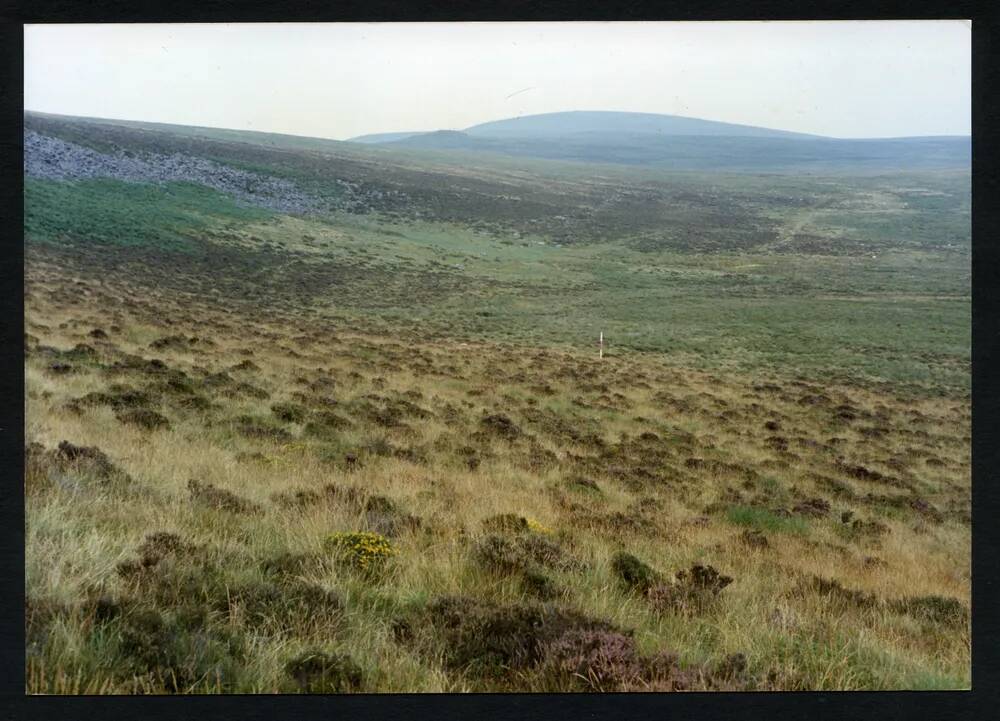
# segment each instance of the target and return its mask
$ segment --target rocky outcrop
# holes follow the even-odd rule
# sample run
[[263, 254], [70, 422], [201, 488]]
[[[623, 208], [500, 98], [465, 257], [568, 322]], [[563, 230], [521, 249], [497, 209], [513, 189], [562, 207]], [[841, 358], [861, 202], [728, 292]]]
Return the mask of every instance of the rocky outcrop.
[[182, 181], [200, 184], [235, 197], [240, 202], [281, 212], [301, 214], [325, 210], [321, 201], [298, 188], [293, 182], [220, 164], [207, 159], [178, 153], [171, 154], [137, 153], [121, 150], [109, 154], [27, 129], [24, 136], [24, 172], [26, 176], [58, 180], [73, 180], [95, 178], [107, 178], [136, 183], [159, 183]]

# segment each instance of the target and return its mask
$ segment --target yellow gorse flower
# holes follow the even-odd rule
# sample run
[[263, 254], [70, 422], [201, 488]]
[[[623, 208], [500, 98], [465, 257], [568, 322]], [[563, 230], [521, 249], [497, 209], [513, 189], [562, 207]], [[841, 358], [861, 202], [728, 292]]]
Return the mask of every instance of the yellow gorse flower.
[[541, 524], [534, 519], [528, 518], [527, 523], [528, 529], [534, 532], [542, 534], [549, 535], [553, 533], [552, 529], [549, 528]]
[[348, 563], [361, 570], [368, 570], [379, 566], [398, 552], [386, 537], [372, 532], [339, 532], [330, 535], [326, 540], [326, 546], [341, 555]]

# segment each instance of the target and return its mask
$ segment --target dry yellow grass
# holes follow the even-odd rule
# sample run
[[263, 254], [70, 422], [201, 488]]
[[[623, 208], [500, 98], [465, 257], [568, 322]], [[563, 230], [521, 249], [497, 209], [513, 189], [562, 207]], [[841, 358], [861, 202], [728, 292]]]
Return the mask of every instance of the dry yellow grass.
[[[50, 463], [26, 482], [26, 580], [29, 608], [42, 609], [29, 624], [27, 688], [32, 693], [292, 691], [285, 663], [309, 646], [350, 655], [362, 668], [364, 691], [466, 691], [486, 688], [478, 678], [395, 636], [394, 621], [442, 596], [486, 598], [503, 607], [527, 603], [521, 576], [483, 568], [471, 551], [489, 517], [512, 513], [529, 519], [580, 565], [546, 572], [559, 589], [556, 605], [630, 630], [643, 653], [674, 650], [684, 668], [709, 668], [731, 653], [746, 655], [745, 687], [801, 689], [965, 688], [970, 684], [969, 624], [932, 621], [892, 605], [904, 599], [937, 596], [968, 608], [970, 587], [968, 402], [949, 398], [910, 400], [865, 387], [820, 386], [786, 377], [747, 377], [674, 366], [662, 357], [620, 353], [603, 360], [568, 351], [474, 343], [420, 343], [407, 336], [311, 327], [309, 319], [262, 309], [256, 316], [196, 305], [170, 293], [156, 298], [125, 283], [71, 278], [50, 270], [33, 273], [27, 298], [26, 438], [52, 452], [63, 442], [98, 448], [133, 480], [124, 490]], [[296, 618], [283, 632], [247, 623], [238, 603], [211, 628], [240, 636], [241, 651], [232, 663], [212, 659], [174, 687], [149, 667], [123, 665], [130, 651], [120, 641], [135, 607], [147, 604], [120, 570], [153, 532], [171, 532], [223, 565], [228, 583], [269, 583], [258, 566], [284, 552], [319, 557], [296, 574], [300, 581], [339, 595], [342, 607], [335, 627]], [[383, 578], [367, 579], [332, 562], [322, 543], [332, 532], [365, 530], [373, 521], [363, 506], [342, 502], [284, 503], [278, 495], [304, 491], [322, 498], [329, 485], [387, 499], [420, 524], [394, 529], [397, 552]], [[610, 559], [624, 550], [668, 576], [699, 562], [734, 578], [707, 611], [693, 615], [654, 612], [646, 598], [621, 588]], [[171, 427], [152, 431], [121, 423], [108, 405], [71, 407], [74, 400], [117, 384], [148, 393]], [[154, 387], [162, 379], [146, 371], [107, 372], [125, 354], [161, 359], [214, 405], [208, 411], [185, 408]], [[352, 425], [314, 434], [301, 422], [276, 420], [271, 405], [293, 402], [316, 419], [323, 396]], [[206, 506], [188, 491], [192, 478], [261, 508], [247, 514]], [[269, 396], [230, 396], [204, 379], [223, 371]], [[232, 424], [243, 415], [287, 432], [281, 439], [239, 433]], [[100, 595], [125, 609], [109, 623], [99, 623], [92, 601]], [[149, 343], [175, 334], [213, 341], [152, 350]], [[95, 360], [65, 360], [64, 352], [83, 342], [96, 350]], [[513, 688], [534, 688], [543, 681], [516, 674], [508, 679]], [[749, 547], [740, 533], [760, 530], [768, 546]], [[504, 426], [483, 422], [489, 415], [506, 417], [516, 428], [506, 440]], [[812, 517], [801, 505], [813, 498], [829, 504]], [[581, 477], [595, 482], [600, 491], [573, 484]], [[52, 362], [67, 362], [72, 370], [54, 374]], [[94, 327], [107, 331], [107, 341], [89, 336]], [[231, 370], [248, 359], [255, 368]], [[817, 577], [840, 585], [817, 587]]]

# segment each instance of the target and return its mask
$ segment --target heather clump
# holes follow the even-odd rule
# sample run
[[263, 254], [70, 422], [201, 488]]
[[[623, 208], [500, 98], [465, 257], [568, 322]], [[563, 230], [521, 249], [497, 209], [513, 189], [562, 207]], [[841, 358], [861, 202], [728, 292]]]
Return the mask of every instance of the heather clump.
[[905, 614], [924, 622], [945, 626], [961, 626], [967, 624], [970, 618], [970, 609], [957, 599], [938, 595], [928, 595], [926, 596], [906, 597], [889, 603], [890, 609], [897, 613]]
[[721, 574], [711, 566], [695, 564], [688, 569], [679, 571], [671, 582], [655, 584], [648, 589], [647, 598], [652, 608], [659, 612], [672, 612], [687, 615], [692, 615], [704, 612], [709, 609], [721, 592], [734, 580], [730, 577]]
[[614, 631], [614, 627], [607, 622], [587, 617], [574, 611], [546, 605], [503, 605], [467, 597], [442, 597], [415, 611], [410, 617], [397, 622], [397, 637], [426, 654], [443, 654], [444, 666], [476, 678], [491, 679], [494, 683], [509, 684], [519, 673], [536, 667], [544, 659], [547, 645], [572, 629]]
[[384, 536], [395, 537], [406, 531], [412, 531], [421, 528], [422, 522], [420, 518], [401, 509], [397, 503], [388, 497], [376, 495], [368, 497], [365, 503], [365, 520], [370, 530]]
[[504, 513], [491, 516], [483, 519], [482, 524], [485, 530], [503, 534], [518, 533], [524, 532], [529, 530], [528, 520], [521, 516], [511, 513]]
[[565, 570], [578, 567], [578, 563], [557, 543], [544, 537], [528, 536], [506, 537], [492, 534], [479, 539], [473, 547], [473, 555], [481, 565], [502, 572], [512, 572], [529, 570], [538, 566], [558, 570]]
[[193, 503], [213, 509], [226, 511], [234, 514], [251, 515], [256, 515], [263, 512], [262, 507], [255, 503], [244, 499], [229, 491], [217, 487], [211, 484], [192, 479], [188, 483], [189, 494]]
[[115, 650], [119, 660], [114, 670], [137, 691], [150, 684], [172, 693], [212, 692], [234, 693], [246, 671], [247, 645], [242, 635], [218, 626], [204, 624], [198, 614], [179, 612], [162, 613], [152, 609], [137, 609], [126, 616], [121, 623]]
[[293, 403], [276, 403], [271, 406], [271, 410], [275, 417], [281, 421], [288, 422], [300, 423], [306, 418], [306, 410], [303, 406]]
[[633, 638], [616, 631], [572, 629], [548, 644], [545, 649], [543, 673], [551, 675], [561, 682], [582, 691], [621, 691], [624, 687], [638, 684], [643, 677], [644, 669]]
[[363, 671], [350, 655], [332, 653], [316, 650], [307, 650], [290, 659], [285, 665], [284, 670], [293, 682], [298, 691], [311, 694], [322, 694], [356, 692], [361, 689], [363, 681]]
[[635, 556], [624, 552], [619, 552], [611, 560], [611, 570], [618, 579], [621, 585], [627, 590], [644, 594], [661, 579], [661, 574]]
[[116, 418], [124, 424], [134, 426], [148, 431], [170, 428], [170, 420], [158, 412], [145, 408], [134, 408], [116, 412]]

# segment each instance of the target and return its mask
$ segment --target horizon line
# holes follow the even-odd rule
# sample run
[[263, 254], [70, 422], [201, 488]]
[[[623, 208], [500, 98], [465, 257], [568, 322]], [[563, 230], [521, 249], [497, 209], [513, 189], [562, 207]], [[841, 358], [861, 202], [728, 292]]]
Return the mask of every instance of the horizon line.
[[765, 126], [758, 126], [706, 118], [643, 111], [601, 110], [562, 110], [528, 114], [490, 120], [460, 129], [448, 128], [439, 128], [432, 130], [410, 131], [381, 131], [358, 134], [343, 139], [324, 136], [309, 135], [273, 130], [235, 128], [227, 126], [191, 124], [158, 120], [146, 120], [130, 118], [115, 118], [31, 109], [23, 106], [23, 113], [30, 113], [88, 120], [137, 123], [144, 123], [182, 127], [277, 135], [315, 140], [349, 143], [355, 138], [397, 133], [418, 135], [445, 131], [464, 133], [465, 130], [489, 123], [513, 120], [520, 118], [569, 113], [616, 113], [642, 115], [651, 115], [717, 123], [771, 131], [797, 134], [806, 137], [802, 139], [845, 141], [924, 139], [931, 138], [972, 138], [972, 133], [950, 133], [923, 135], [902, 135], [847, 137], [822, 135]]

